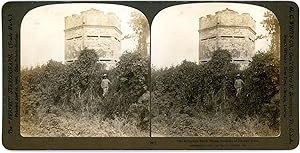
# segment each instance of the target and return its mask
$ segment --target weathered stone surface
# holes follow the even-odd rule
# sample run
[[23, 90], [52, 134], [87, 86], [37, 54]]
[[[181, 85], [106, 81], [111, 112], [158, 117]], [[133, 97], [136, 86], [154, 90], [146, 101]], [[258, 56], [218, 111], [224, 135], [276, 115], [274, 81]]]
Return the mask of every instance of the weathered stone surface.
[[241, 66], [246, 65], [244, 61], [249, 61], [255, 53], [255, 34], [256, 36], [255, 27], [255, 22], [251, 16], [247, 13], [239, 14], [239, 13], [229, 9], [216, 12], [214, 15], [208, 15], [199, 19], [199, 62], [206, 62], [212, 57], [212, 52], [218, 49], [222, 49], [230, 51], [233, 57], [233, 61], [240, 64]]
[[120, 20], [115, 14], [111, 13], [106, 14], [101, 11], [94, 9], [89, 9], [91, 10], [84, 11], [79, 15], [74, 15], [65, 17], [65, 62], [71, 62], [77, 59], [79, 54], [80, 50], [87, 48], [88, 49], [95, 49], [98, 54], [100, 58], [99, 61], [111, 65], [117, 60], [116, 54], [120, 51], [121, 45], [121, 35], [122, 33], [120, 29]]

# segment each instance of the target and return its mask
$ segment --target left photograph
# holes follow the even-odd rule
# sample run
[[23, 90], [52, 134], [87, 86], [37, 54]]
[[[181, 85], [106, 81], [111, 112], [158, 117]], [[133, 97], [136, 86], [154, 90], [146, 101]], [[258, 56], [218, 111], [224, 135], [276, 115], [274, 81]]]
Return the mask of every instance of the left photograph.
[[147, 19], [142, 12], [126, 6], [109, 4], [77, 4], [60, 4], [41, 6], [30, 11], [24, 16], [21, 26], [21, 62], [20, 88], [21, 92], [20, 101], [21, 105], [20, 112], [20, 134], [24, 137], [150, 137], [150, 94], [149, 90], [150, 74], [150, 55], [149, 51], [150, 37], [149, 25]]

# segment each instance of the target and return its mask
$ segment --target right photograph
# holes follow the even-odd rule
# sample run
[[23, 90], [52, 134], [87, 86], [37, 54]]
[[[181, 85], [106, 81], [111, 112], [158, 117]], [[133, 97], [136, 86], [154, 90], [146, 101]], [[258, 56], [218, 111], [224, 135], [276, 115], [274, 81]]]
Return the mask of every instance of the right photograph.
[[254, 5], [237, 3], [195, 3], [168, 7], [157, 14], [152, 23], [151, 32], [151, 137], [276, 137], [280, 136], [280, 29], [278, 21], [274, 13], [263, 7]]

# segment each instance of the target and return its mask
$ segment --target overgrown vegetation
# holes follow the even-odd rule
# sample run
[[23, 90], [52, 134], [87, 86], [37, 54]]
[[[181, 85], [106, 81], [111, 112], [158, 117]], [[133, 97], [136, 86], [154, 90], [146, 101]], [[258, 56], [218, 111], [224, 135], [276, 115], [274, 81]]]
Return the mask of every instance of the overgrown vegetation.
[[[26, 136], [95, 136], [99, 137], [112, 136], [148, 136], [149, 124], [149, 99], [142, 98], [149, 95], [148, 88], [148, 83], [149, 79], [148, 74], [149, 61], [138, 52], [126, 53], [122, 55], [116, 67], [110, 70], [106, 70], [104, 65], [97, 62], [98, 56], [94, 50], [84, 49], [80, 54], [76, 62], [69, 64], [64, 64], [51, 60], [47, 64], [33, 68], [21, 70], [21, 133]], [[102, 97], [102, 90], [100, 86], [103, 74], [107, 74], [112, 83], [108, 97]]]
[[[248, 68], [244, 70], [239, 70], [237, 65], [231, 63], [231, 56], [229, 52], [225, 50], [218, 50], [214, 52], [211, 60], [207, 63], [199, 65], [193, 62], [183, 61], [179, 66], [156, 70], [152, 70], [152, 93], [151, 110], [153, 118], [151, 124], [153, 133], [170, 136], [276, 136], [280, 133], [279, 124], [279, 63], [278, 58], [274, 57], [274, 54], [270, 52], [256, 54], [253, 59]], [[240, 74], [244, 84], [241, 95], [237, 96], [234, 84], [237, 74]]]
[[[106, 71], [104, 65], [97, 62], [97, 54], [92, 50], [83, 50], [77, 61], [71, 64], [64, 64], [51, 60], [47, 64], [33, 68], [21, 70], [21, 133], [25, 136], [95, 136], [99, 137], [112, 136], [148, 136], [149, 132], [150, 108], [149, 75], [149, 59], [142, 56], [137, 52], [123, 54], [115, 68]], [[156, 70], [152, 70], [151, 87], [152, 100], [151, 111], [152, 120], [151, 124], [153, 133], [165, 136], [276, 136], [280, 133], [279, 124], [279, 60], [270, 52], [256, 54], [247, 69], [239, 70], [238, 65], [232, 63], [230, 53], [225, 50], [216, 50], [210, 62], [203, 64], [198, 64], [184, 60], [179, 66]], [[106, 98], [102, 97], [101, 80], [104, 73], [108, 75], [112, 83]], [[237, 74], [241, 74], [244, 85], [241, 95], [237, 97], [234, 84]]]

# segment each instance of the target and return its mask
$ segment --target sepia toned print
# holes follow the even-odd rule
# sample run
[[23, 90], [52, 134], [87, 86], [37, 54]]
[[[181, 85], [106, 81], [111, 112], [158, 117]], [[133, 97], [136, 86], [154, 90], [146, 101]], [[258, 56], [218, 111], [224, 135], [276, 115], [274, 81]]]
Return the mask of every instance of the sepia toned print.
[[33, 9], [23, 19], [21, 31], [21, 90], [20, 132], [23, 137], [150, 137], [150, 122], [149, 111], [150, 105], [149, 80], [150, 76], [149, 72], [149, 28], [148, 21], [142, 13], [132, 8], [118, 5], [104, 4], [59, 4], [43, 6]]
[[151, 32], [151, 59], [152, 64], [151, 79], [152, 90], [151, 97], [151, 112], [153, 117], [151, 121], [152, 137], [275, 137], [280, 135], [280, 114], [279, 105], [280, 99], [279, 58], [279, 24], [275, 15], [267, 9], [253, 5], [228, 3], [203, 3], [201, 4], [193, 4], [179, 5], [167, 8], [158, 13], [153, 22]]

